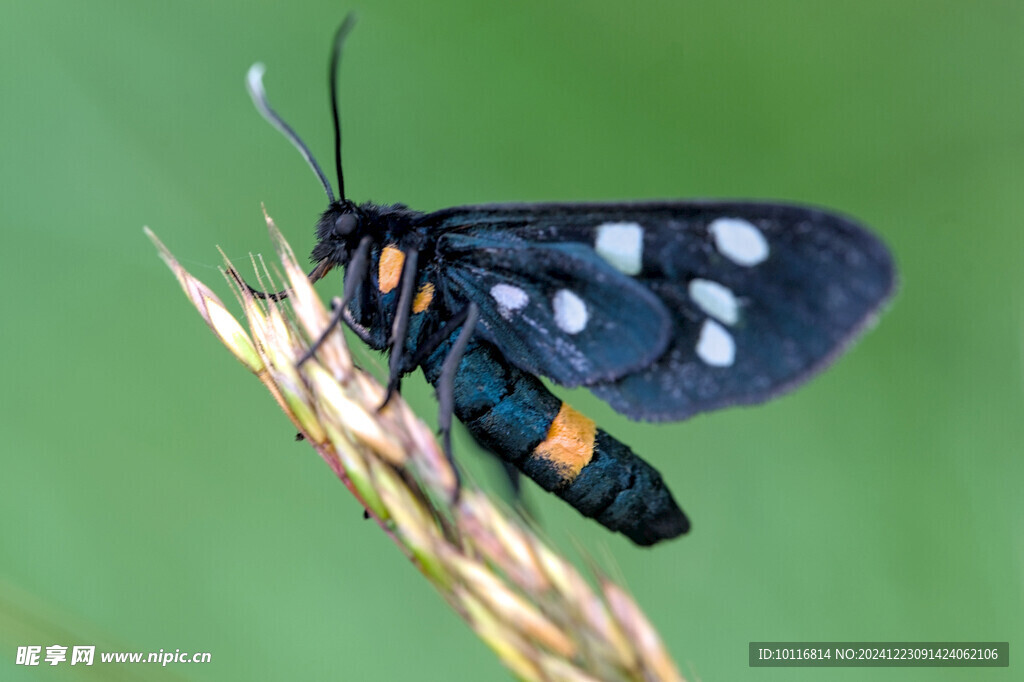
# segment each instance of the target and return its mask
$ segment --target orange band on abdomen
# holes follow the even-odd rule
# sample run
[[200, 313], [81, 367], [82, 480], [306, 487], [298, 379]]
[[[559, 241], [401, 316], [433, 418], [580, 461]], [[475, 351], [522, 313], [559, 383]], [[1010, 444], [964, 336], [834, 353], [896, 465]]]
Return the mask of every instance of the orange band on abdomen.
[[591, 460], [593, 456], [596, 433], [595, 422], [563, 402], [559, 411], [549, 428], [546, 439], [534, 448], [533, 456], [547, 460], [566, 482], [571, 482]]

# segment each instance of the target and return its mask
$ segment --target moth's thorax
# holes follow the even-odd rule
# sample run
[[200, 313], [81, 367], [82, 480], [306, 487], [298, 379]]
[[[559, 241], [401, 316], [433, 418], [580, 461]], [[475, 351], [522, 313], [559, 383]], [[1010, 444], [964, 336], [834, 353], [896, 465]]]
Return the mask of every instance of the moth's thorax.
[[382, 206], [370, 203], [357, 206], [350, 202], [335, 202], [324, 211], [317, 224], [317, 245], [313, 248], [312, 259], [315, 263], [347, 268], [361, 242], [369, 238], [367, 261], [356, 281], [350, 283], [353, 289], [348, 309], [353, 322], [365, 330], [364, 339], [374, 348], [383, 349], [388, 347], [400, 291], [401, 278], [408, 259], [414, 252], [417, 256], [416, 280], [413, 294], [407, 348], [415, 348], [421, 335], [433, 329], [438, 317], [435, 285], [430, 279], [432, 269], [429, 263], [433, 248], [427, 233], [416, 225], [422, 214], [399, 204]]
[[[376, 243], [371, 250], [369, 268], [358, 286], [359, 295], [354, 298], [350, 311], [355, 319], [367, 324], [368, 328], [390, 331], [398, 309], [403, 277], [412, 256], [417, 258], [415, 279], [412, 285], [410, 305], [410, 319], [406, 344], [409, 349], [417, 347], [423, 336], [434, 330], [441, 316], [448, 314], [439, 298], [435, 281], [436, 271], [426, 254], [430, 247], [417, 247], [412, 243], [422, 241], [421, 235], [409, 231], [404, 241], [393, 241], [389, 238], [382, 244]], [[379, 341], [386, 346], [389, 337], [383, 335]]]

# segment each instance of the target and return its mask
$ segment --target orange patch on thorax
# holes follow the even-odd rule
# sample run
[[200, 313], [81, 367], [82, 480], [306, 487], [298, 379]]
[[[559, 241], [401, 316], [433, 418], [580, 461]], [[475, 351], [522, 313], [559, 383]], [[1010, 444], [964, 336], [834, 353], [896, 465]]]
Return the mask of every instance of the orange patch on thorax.
[[399, 283], [405, 259], [405, 254], [393, 245], [387, 245], [382, 251], [379, 259], [378, 270], [378, 287], [380, 292], [386, 294], [395, 289]]
[[426, 310], [432, 301], [434, 295], [435, 289], [434, 285], [430, 282], [425, 282], [417, 292], [412, 305], [412, 313], [420, 313]]

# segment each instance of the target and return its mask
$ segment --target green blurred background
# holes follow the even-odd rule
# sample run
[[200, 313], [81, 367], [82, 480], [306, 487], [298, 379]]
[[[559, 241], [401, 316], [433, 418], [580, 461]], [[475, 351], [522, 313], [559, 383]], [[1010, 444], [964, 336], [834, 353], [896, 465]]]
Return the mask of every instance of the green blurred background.
[[[701, 680], [968, 680], [982, 677], [965, 670], [750, 670], [746, 658], [750, 640], [999, 640], [1022, 643], [1024, 374], [1024, 6], [1019, 2], [549, 2], [495, 3], [362, 0], [342, 71], [348, 195], [358, 200], [401, 201], [423, 210], [481, 201], [712, 197], [777, 198], [836, 207], [872, 225], [892, 247], [901, 266], [902, 290], [879, 326], [827, 373], [793, 395], [756, 409], [733, 410], [674, 425], [632, 424], [583, 392], [573, 402], [659, 467], [696, 525], [690, 536], [649, 551], [636, 548], [531, 487], [526, 494], [555, 543], [583, 547], [626, 583], [662, 634], [685, 675]], [[323, 192], [293, 149], [254, 112], [242, 85], [247, 66], [262, 59], [271, 100], [329, 167], [330, 133], [325, 71], [330, 35], [350, 6], [333, 2], [41, 2], [7, 2], [0, 21], [3, 379], [0, 541], [0, 679], [316, 680], [507, 679], [509, 675], [400, 556], [307, 445], [293, 443], [293, 430], [261, 387], [210, 335], [141, 231], [148, 224], [194, 273], [226, 295], [215, 244], [244, 267], [249, 251], [271, 253], [259, 206], [264, 203], [298, 251], [308, 251]], [[109, 650], [210, 651], [209, 665], [28, 669], [13, 665], [18, 644], [92, 643]], [[492, 466], [460, 432], [456, 448], [474, 479], [499, 488]], [[422, 415], [434, 415], [432, 394], [417, 375], [405, 393]], [[1021, 679], [1018, 665], [984, 673], [985, 679]], [[340, 291], [340, 276], [320, 285], [325, 296]]]

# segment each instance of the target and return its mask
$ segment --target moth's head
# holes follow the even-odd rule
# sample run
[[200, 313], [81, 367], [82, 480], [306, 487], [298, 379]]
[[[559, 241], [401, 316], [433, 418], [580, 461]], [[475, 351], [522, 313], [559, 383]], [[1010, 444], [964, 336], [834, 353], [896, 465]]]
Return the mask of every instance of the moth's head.
[[317, 243], [311, 254], [311, 261], [333, 267], [346, 266], [364, 233], [365, 215], [353, 202], [346, 200], [333, 201], [319, 218], [316, 229]]

